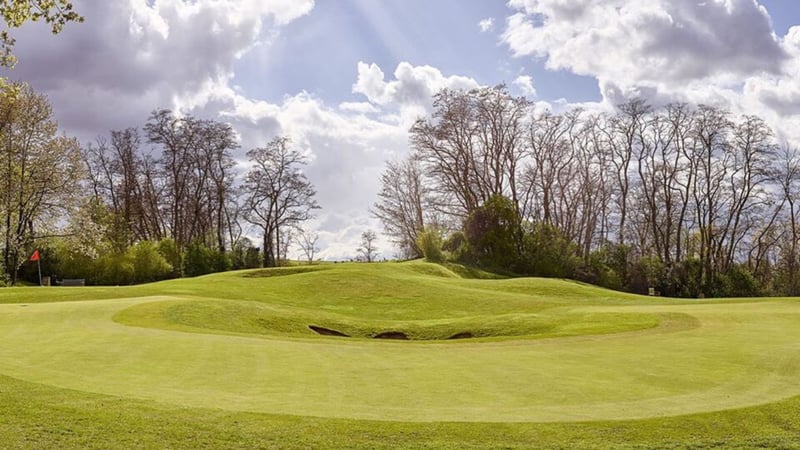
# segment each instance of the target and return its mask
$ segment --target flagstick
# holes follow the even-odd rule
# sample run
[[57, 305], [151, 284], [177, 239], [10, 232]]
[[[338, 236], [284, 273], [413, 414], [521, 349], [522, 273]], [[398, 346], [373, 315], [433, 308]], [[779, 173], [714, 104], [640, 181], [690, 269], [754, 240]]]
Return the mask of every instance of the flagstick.
[[39, 279], [39, 284], [41, 288], [42, 285], [42, 280], [41, 271], [40, 258], [37, 258], [37, 263]]

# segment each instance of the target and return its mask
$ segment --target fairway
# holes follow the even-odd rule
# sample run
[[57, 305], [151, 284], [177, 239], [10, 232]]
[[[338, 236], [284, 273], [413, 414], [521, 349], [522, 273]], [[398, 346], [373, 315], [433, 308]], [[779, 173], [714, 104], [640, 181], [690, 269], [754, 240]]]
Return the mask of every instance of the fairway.
[[[132, 288], [71, 290], [72, 301], [47, 302], [47, 294], [64, 293], [64, 289], [42, 289], [42, 302], [0, 304], [0, 374], [53, 387], [189, 407], [328, 418], [415, 422], [563, 422], [638, 419], [716, 411], [769, 403], [800, 395], [800, 302], [789, 300], [692, 303], [637, 297], [556, 280], [466, 280], [437, 266], [415, 262], [406, 264], [354, 265], [275, 277], [245, 277], [241, 272]], [[300, 326], [282, 331], [268, 322], [258, 334], [231, 321], [229, 304], [237, 311], [249, 304], [262, 312], [304, 323], [317, 312], [323, 326], [334, 322], [353, 330], [378, 322], [386, 330], [442, 330], [443, 336], [490, 318], [493, 312], [516, 322], [517, 331], [475, 339], [399, 341], [319, 336]], [[217, 316], [204, 329], [185, 316], [187, 311], [206, 311], [215, 304]], [[597, 326], [602, 318], [623, 323], [622, 332]], [[411, 294], [392, 311], [385, 308], [388, 299]], [[325, 289], [325, 281], [334, 282], [356, 284]], [[561, 319], [588, 323], [557, 327]], [[410, 286], [406, 294], [391, 287], [404, 282]], [[436, 287], [439, 294], [413, 296]], [[534, 332], [521, 335], [527, 321]], [[513, 320], [507, 318], [513, 309], [520, 314]], [[315, 308], [314, 299], [327, 295]], [[104, 300], [78, 300], [95, 296]], [[551, 323], [546, 329], [535, 324]]]

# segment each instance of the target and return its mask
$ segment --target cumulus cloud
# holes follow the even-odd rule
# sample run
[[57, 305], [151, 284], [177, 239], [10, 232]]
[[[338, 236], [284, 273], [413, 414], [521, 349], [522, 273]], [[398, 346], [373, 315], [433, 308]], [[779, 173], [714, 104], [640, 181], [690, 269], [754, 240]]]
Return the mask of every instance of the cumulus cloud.
[[543, 0], [510, 0], [508, 4], [513, 13], [507, 18], [502, 40], [516, 57], [532, 57], [552, 70], [562, 69], [596, 78], [605, 104], [609, 107], [635, 97], [642, 97], [655, 104], [677, 101], [726, 107], [736, 114], [756, 114], [766, 119], [781, 138], [800, 143], [800, 27], [794, 27], [783, 37], [776, 36], [767, 10], [755, 0]]
[[482, 33], [486, 33], [494, 30], [494, 19], [492, 18], [487, 18], [483, 19], [478, 22], [478, 26], [480, 30]]
[[394, 79], [387, 81], [383, 71], [376, 63], [368, 64], [364, 62], [358, 62], [358, 78], [352, 88], [353, 93], [362, 94], [373, 104], [392, 107], [400, 111], [398, 121], [403, 125], [408, 126], [418, 117], [429, 113], [432, 108], [432, 96], [442, 89], [446, 88], [455, 89], [473, 89], [479, 87], [479, 83], [471, 78], [456, 75], [446, 76], [438, 69], [429, 65], [415, 66], [407, 62], [400, 62], [394, 72]]
[[365, 114], [377, 113], [380, 112], [380, 109], [374, 105], [368, 102], [343, 102], [339, 104], [339, 109], [343, 111], [349, 112], [353, 112]]
[[[380, 105], [415, 97], [410, 79], [405, 87], [387, 88], [381, 103], [349, 102], [331, 106], [308, 92], [289, 94], [278, 103], [256, 99], [232, 84], [235, 63], [243, 54], [268, 43], [280, 33], [282, 26], [310, 12], [314, 0], [199, 0], [190, 2], [179, 0], [100, 2], [77, 0], [74, 7], [86, 16], [86, 23], [67, 27], [61, 35], [53, 37], [39, 24], [19, 31], [16, 51], [20, 61], [13, 73], [5, 75], [30, 82], [38, 91], [48, 94], [63, 130], [87, 142], [110, 130], [142, 125], [151, 110], [162, 107], [229, 122], [238, 133], [242, 147], [235, 156], [246, 171], [245, 150], [263, 145], [277, 135], [286, 135], [310, 160], [305, 172], [316, 187], [322, 209], [309, 227], [320, 231], [321, 257], [339, 259], [355, 256], [360, 234], [367, 229], [380, 230], [380, 224], [367, 212], [377, 196], [379, 175], [386, 160], [402, 157], [407, 151], [407, 128], [395, 122], [367, 118], [381, 110]], [[391, 244], [380, 242], [387, 256], [393, 255]]]
[[518, 11], [509, 17], [502, 38], [515, 56], [532, 56], [544, 59], [548, 68], [569, 70], [577, 74], [595, 76], [601, 80], [611, 80], [623, 89], [634, 84], [679, 86], [690, 81], [708, 79], [733, 83], [745, 77], [766, 73], [778, 74], [788, 56], [773, 32], [767, 11], [752, 0], [712, 0], [701, 2], [694, 0], [511, 0], [509, 4]]
[[532, 77], [527, 75], [520, 75], [513, 81], [513, 85], [517, 87], [521, 91], [523, 95], [528, 96], [536, 96], [537, 92], [534, 86]]
[[85, 135], [96, 131], [97, 122], [104, 122], [109, 129], [141, 122], [150, 110], [157, 107], [188, 108], [198, 105], [213, 94], [210, 90], [216, 87], [227, 88], [232, 75], [232, 64], [246, 52], [274, 34], [280, 27], [309, 12], [313, 6], [313, 0], [220, 0], [201, 0], [190, 2], [178, 0], [100, 2], [77, 0], [74, 7], [87, 18], [84, 24], [67, 26], [60, 36], [51, 37], [40, 23], [21, 29], [17, 36], [20, 62], [10, 77], [27, 80], [37, 89], [48, 93], [57, 105], [58, 114], [62, 124]]

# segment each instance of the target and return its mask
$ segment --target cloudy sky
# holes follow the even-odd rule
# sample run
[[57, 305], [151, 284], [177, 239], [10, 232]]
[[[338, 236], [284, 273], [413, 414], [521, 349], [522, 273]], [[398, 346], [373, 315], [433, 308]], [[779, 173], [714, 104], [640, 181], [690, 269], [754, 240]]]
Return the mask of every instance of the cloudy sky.
[[[507, 83], [515, 95], [524, 95], [555, 112], [576, 105], [605, 111], [629, 97], [647, 97], [653, 102], [683, 101], [724, 106], [735, 112], [761, 115], [783, 139], [800, 145], [800, 25], [800, 2], [787, 0], [421, 0], [77, 0], [74, 7], [87, 18], [84, 24], [71, 25], [55, 38], [37, 23], [16, 31], [18, 64], [13, 71], [1, 71], [0, 75], [27, 82], [50, 97], [62, 129], [87, 143], [111, 130], [143, 125], [152, 109], [167, 108], [230, 122], [241, 135], [243, 152], [284, 134], [309, 156], [308, 176], [317, 188], [322, 209], [312, 227], [320, 232], [324, 258], [354, 257], [360, 233], [381, 227], [368, 213], [379, 189], [378, 178], [386, 160], [404, 157], [409, 152], [407, 130], [415, 118], [430, 111], [432, 94], [444, 87], [462, 88]], [[394, 256], [390, 244], [381, 242], [384, 257]]]

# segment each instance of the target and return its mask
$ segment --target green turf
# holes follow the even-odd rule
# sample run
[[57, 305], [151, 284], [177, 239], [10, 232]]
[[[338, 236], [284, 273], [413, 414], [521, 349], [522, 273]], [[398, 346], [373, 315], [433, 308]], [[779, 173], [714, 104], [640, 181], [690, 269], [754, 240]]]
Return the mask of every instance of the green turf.
[[[84, 446], [88, 432], [99, 442], [126, 442], [118, 433], [127, 426], [150, 429], [140, 418], [150, 414], [175, 417], [155, 427], [173, 439], [171, 446], [190, 446], [188, 424], [197, 423], [197, 442], [212, 446], [280, 446], [281, 440], [300, 447], [383, 446], [484, 447], [569, 446], [757, 446], [791, 448], [797, 437], [800, 387], [800, 302], [790, 299], [691, 302], [631, 296], [567, 281], [534, 279], [467, 279], [464, 271], [418, 262], [407, 263], [326, 265], [318, 267], [232, 273], [132, 287], [106, 288], [25, 288], [0, 290], [0, 391], [13, 402], [3, 423], [17, 434], [0, 433], [0, 446], [26, 446], [20, 439], [37, 422], [47, 431], [48, 401], [85, 404], [85, 410], [66, 408], [57, 421], [85, 431], [62, 437], [39, 433], [31, 445]], [[372, 334], [399, 330], [417, 341], [401, 342], [371, 339]], [[323, 337], [307, 328], [310, 324], [336, 329], [355, 337]], [[110, 427], [102, 403], [114, 405], [108, 414], [120, 416], [122, 423]], [[479, 339], [445, 340], [467, 330]], [[305, 437], [307, 428], [323, 430]], [[228, 430], [231, 420], [242, 425]]]

